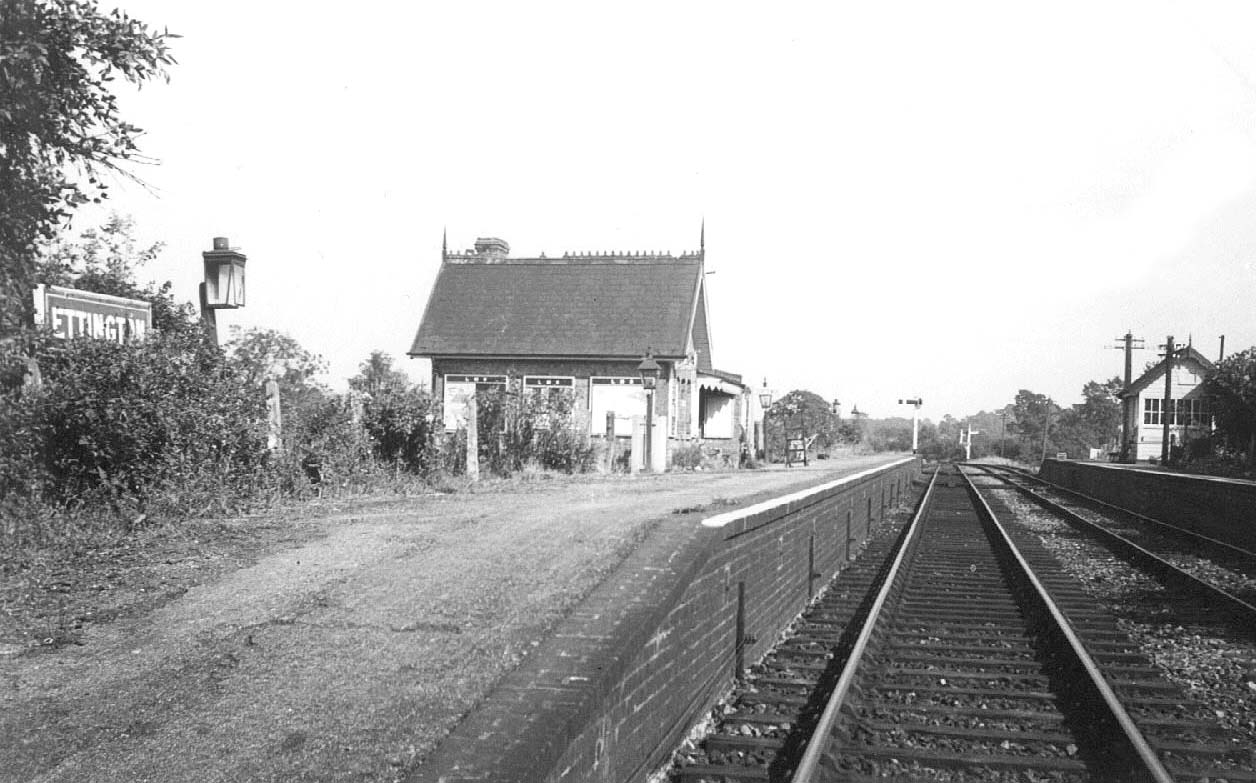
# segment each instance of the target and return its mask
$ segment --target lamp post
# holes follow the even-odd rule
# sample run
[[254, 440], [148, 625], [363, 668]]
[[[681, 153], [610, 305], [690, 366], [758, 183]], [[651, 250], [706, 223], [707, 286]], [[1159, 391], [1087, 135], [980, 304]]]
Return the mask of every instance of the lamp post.
[[832, 448], [836, 448], [840, 443], [841, 404], [840, 399], [834, 398], [830, 404], [831, 411], [834, 417], [834, 424], [830, 446]]
[[763, 458], [765, 462], [770, 462], [768, 444], [768, 411], [772, 403], [772, 391], [767, 387], [766, 378], [764, 378], [763, 385], [758, 395], [758, 397], [763, 413], [762, 431], [763, 439]]
[[218, 344], [216, 320], [216, 309], [236, 309], [245, 306], [245, 266], [247, 256], [229, 247], [229, 240], [225, 237], [214, 237], [212, 251], [203, 251], [204, 281], [199, 286], [199, 295], [202, 320], [211, 331], [214, 343]]
[[646, 394], [646, 423], [644, 437], [644, 449], [645, 453], [644, 470], [649, 473], [652, 468], [652, 434], [654, 413], [653, 408], [654, 393], [661, 373], [661, 367], [654, 359], [651, 351], [647, 350], [646, 354], [637, 368]]

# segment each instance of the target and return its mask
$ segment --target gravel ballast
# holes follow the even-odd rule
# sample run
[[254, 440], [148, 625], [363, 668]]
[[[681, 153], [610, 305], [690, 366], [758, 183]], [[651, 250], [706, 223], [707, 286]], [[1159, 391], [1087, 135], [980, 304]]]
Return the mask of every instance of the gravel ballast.
[[1182, 687], [1204, 715], [1209, 715], [1232, 733], [1236, 746], [1256, 749], [1256, 647], [1247, 636], [1221, 623], [1201, 620], [1205, 613], [1197, 598], [1172, 593], [1154, 579], [1124, 562], [1093, 540], [1019, 495], [1015, 490], [1001, 489], [979, 479], [977, 484], [1015, 519], [1016, 523], [1034, 531], [1065, 568], [1086, 586], [1087, 592], [1117, 616], [1121, 627], [1164, 672], [1167, 678]]

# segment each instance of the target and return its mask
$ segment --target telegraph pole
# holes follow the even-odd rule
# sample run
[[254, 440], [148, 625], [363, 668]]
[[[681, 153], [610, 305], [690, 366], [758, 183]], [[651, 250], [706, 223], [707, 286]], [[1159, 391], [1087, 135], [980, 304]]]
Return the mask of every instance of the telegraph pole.
[[1178, 350], [1175, 349], [1174, 337], [1170, 334], [1166, 339], [1164, 358], [1165, 382], [1164, 397], [1162, 403], [1162, 438], [1161, 465], [1168, 465], [1170, 456], [1170, 417], [1173, 413], [1172, 386], [1172, 377], [1173, 361]]
[[[1131, 422], [1135, 421], [1137, 413], [1131, 409], [1136, 403], [1138, 398], [1131, 399], [1127, 397], [1122, 400], [1121, 457], [1122, 461], [1128, 460], [1131, 449], [1132, 426]], [[1124, 382], [1123, 391], [1128, 389], [1132, 382], [1132, 350], [1140, 350], [1145, 347], [1143, 339], [1133, 337], [1132, 333], [1127, 331], [1123, 338], [1115, 338], [1120, 344], [1108, 347], [1119, 349], [1124, 349]]]

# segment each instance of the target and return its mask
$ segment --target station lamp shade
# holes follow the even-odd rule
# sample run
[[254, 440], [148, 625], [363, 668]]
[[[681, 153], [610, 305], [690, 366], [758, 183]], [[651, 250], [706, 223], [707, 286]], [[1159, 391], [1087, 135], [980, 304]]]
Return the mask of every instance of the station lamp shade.
[[642, 380], [644, 389], [649, 390], [654, 390], [660, 377], [662, 368], [654, 359], [652, 352], [648, 351], [637, 368]]
[[245, 264], [247, 260], [245, 255], [229, 247], [228, 239], [224, 237], [215, 237], [213, 241], [213, 251], [203, 251], [205, 292], [206, 306], [212, 309], [234, 309], [245, 306]]
[[762, 409], [766, 410], [772, 405], [772, 391], [767, 386], [765, 378], [764, 383], [758, 395], [759, 401]]

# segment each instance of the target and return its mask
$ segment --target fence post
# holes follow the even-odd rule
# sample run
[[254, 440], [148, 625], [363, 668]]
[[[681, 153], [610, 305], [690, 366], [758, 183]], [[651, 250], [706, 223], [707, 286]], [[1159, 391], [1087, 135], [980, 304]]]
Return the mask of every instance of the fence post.
[[466, 406], [466, 461], [465, 466], [467, 478], [472, 481], [477, 481], [479, 477], [478, 434], [478, 407], [476, 394], [472, 393], [468, 396]]
[[34, 357], [23, 357], [25, 360], [25, 368], [22, 385], [25, 390], [36, 391], [42, 388], [43, 384], [42, 378], [42, 374], [37, 361]]
[[606, 473], [613, 473], [615, 461], [615, 452], [617, 443], [615, 435], [615, 413], [609, 410], [606, 415], [605, 426], [606, 448]]
[[264, 385], [268, 416], [267, 443], [268, 450], [274, 452], [280, 451], [282, 447], [282, 415], [278, 383], [272, 378], [266, 381]]

